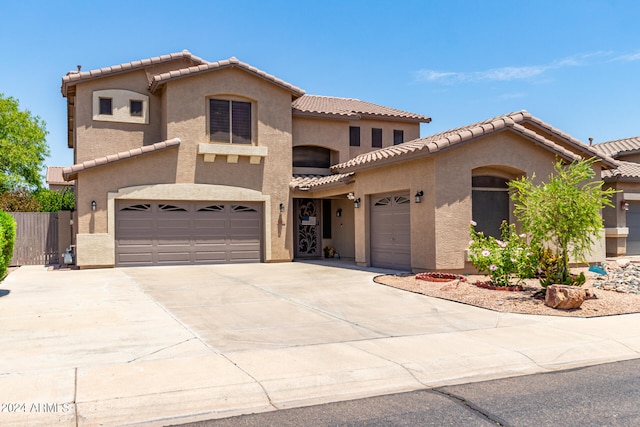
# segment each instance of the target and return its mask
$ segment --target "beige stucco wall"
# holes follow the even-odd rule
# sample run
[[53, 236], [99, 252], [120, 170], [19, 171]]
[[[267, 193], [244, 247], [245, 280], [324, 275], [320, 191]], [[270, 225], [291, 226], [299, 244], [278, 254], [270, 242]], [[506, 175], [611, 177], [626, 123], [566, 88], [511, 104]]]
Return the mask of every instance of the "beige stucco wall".
[[[147, 91], [148, 81], [145, 71], [140, 71], [123, 74], [78, 84], [76, 88], [76, 139], [75, 146], [76, 163], [125, 151], [145, 145], [152, 144], [161, 141], [160, 112], [160, 100], [158, 96], [151, 94]], [[110, 89], [120, 89], [136, 92], [149, 97], [149, 123], [145, 124], [110, 122], [98, 121], [93, 120], [93, 92], [97, 90], [108, 90]]]
[[[353, 121], [293, 116], [293, 142], [294, 146], [312, 145], [327, 148], [339, 153], [337, 158], [332, 159], [336, 163], [344, 162], [360, 154], [380, 149], [372, 146], [372, 128], [382, 128], [383, 138], [383, 147], [393, 146], [393, 130], [404, 130], [404, 142], [420, 138], [420, 123], [408, 123], [365, 119]], [[350, 125], [360, 127], [361, 138], [359, 147], [349, 147], [349, 129]]]
[[[354, 193], [364, 201], [360, 209], [355, 210], [355, 228], [356, 262], [368, 266], [370, 262], [369, 243], [369, 209], [370, 196], [374, 194], [408, 191], [411, 197], [411, 263], [413, 271], [432, 270], [468, 271], [473, 267], [465, 260], [469, 239], [469, 226], [472, 216], [471, 182], [473, 173], [482, 174], [492, 173], [512, 179], [521, 176], [532, 176], [535, 171], [537, 183], [545, 179], [552, 173], [556, 155], [512, 132], [502, 132], [452, 149], [439, 152], [434, 156], [372, 169], [357, 171]], [[603, 260], [605, 255], [605, 243], [602, 235], [597, 241], [593, 252], [588, 258], [589, 262]], [[419, 190], [424, 191], [423, 203], [417, 204], [413, 201], [413, 195]], [[515, 222], [513, 216], [510, 221]]]
[[[153, 99], [157, 106], [164, 105], [167, 111], [160, 113], [160, 108], [152, 108], [153, 123], [165, 123], [167, 128], [161, 131], [163, 139], [180, 138], [182, 144], [177, 148], [120, 161], [80, 173], [78, 177], [78, 264], [88, 266], [114, 265], [114, 235], [108, 226], [114, 215], [109, 215], [109, 194], [117, 193], [126, 188], [159, 184], [174, 184], [163, 191], [161, 198], [171, 200], [183, 200], [194, 195], [185, 191], [185, 185], [205, 185], [210, 190], [205, 192], [209, 201], [228, 196], [228, 189], [238, 195], [237, 200], [262, 201], [264, 210], [265, 261], [290, 261], [292, 257], [292, 236], [285, 226], [288, 222], [289, 202], [289, 184], [292, 172], [291, 107], [291, 93], [262, 79], [237, 69], [227, 69], [171, 82]], [[209, 144], [208, 123], [208, 98], [217, 96], [248, 100], [253, 104], [252, 115], [254, 119], [254, 145], [266, 148], [266, 157], [260, 157], [258, 164], [246, 155], [241, 155], [231, 164], [227, 155], [217, 155], [214, 161], [205, 161], [205, 156], [199, 153], [199, 144]], [[138, 133], [125, 125], [106, 130], [94, 122], [94, 129], [79, 133], [78, 150], [86, 156], [106, 155], [140, 146], [143, 142]], [[132, 73], [134, 82], [121, 82], [120, 86], [129, 89], [147, 78], [143, 73]], [[90, 210], [92, 199], [97, 202], [96, 212]], [[111, 85], [119, 82], [115, 77], [108, 79]], [[104, 140], [111, 144], [107, 153], [104, 147]], [[285, 213], [279, 210], [280, 203], [285, 204]], [[224, 144], [232, 149], [234, 145]]]
[[[433, 238], [435, 229], [435, 204], [434, 174], [435, 166], [433, 156], [399, 164], [395, 164], [382, 168], [370, 169], [357, 172], [353, 193], [362, 200], [360, 208], [354, 210], [355, 227], [354, 231], [355, 245], [355, 260], [360, 265], [370, 265], [371, 260], [370, 247], [370, 220], [369, 216], [371, 195], [395, 192], [408, 191], [412, 199], [410, 210], [412, 236], [411, 237], [411, 265], [416, 270], [423, 270], [435, 268], [435, 242]], [[423, 201], [419, 204], [413, 203], [413, 195], [420, 190], [424, 192]]]

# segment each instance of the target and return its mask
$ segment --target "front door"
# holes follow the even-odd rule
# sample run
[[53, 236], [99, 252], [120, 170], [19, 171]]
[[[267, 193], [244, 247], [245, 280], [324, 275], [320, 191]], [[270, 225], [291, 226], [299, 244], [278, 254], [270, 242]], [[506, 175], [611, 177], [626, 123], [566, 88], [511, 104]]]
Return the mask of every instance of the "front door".
[[320, 218], [320, 200], [314, 199], [296, 199], [295, 207], [296, 209], [296, 222], [295, 226], [296, 234], [296, 249], [295, 256], [299, 258], [308, 258], [319, 257], [322, 253], [320, 233], [321, 229]]

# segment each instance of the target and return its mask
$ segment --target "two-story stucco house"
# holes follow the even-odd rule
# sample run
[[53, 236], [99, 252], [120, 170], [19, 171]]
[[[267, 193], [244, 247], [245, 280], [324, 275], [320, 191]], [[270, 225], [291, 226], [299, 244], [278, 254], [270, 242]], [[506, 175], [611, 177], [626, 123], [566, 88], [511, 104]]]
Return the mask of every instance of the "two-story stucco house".
[[72, 72], [62, 78], [62, 93], [68, 103], [68, 144], [74, 151], [74, 165], [63, 169], [65, 180], [76, 180], [77, 211], [76, 232], [77, 266], [88, 267], [246, 262], [275, 262], [323, 256], [323, 247], [332, 246], [341, 256], [362, 265], [412, 270], [462, 270], [470, 267], [466, 259], [469, 220], [476, 219], [481, 229], [494, 234], [502, 219], [513, 220], [506, 182], [524, 175], [548, 176], [557, 157], [571, 161], [598, 155], [595, 173], [618, 166], [616, 161], [525, 112], [516, 112], [420, 139], [420, 124], [432, 120], [425, 116], [352, 99], [306, 95], [302, 89], [234, 58], [211, 63], [185, 51], [96, 70]]

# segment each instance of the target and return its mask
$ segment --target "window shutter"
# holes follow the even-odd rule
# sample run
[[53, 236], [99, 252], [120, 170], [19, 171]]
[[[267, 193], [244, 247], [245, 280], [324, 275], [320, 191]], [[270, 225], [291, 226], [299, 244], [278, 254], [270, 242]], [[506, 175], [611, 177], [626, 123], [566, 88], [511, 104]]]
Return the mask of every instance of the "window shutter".
[[382, 129], [380, 128], [372, 128], [372, 147], [378, 148], [382, 147]]
[[246, 102], [232, 101], [232, 143], [239, 144], [250, 144], [252, 140], [251, 123], [251, 103]]
[[349, 128], [350, 132], [350, 146], [360, 146], [360, 127], [356, 127], [352, 126]]
[[224, 100], [210, 99], [210, 137], [212, 141], [221, 142], [229, 142], [230, 138], [230, 112], [229, 105], [230, 101]]

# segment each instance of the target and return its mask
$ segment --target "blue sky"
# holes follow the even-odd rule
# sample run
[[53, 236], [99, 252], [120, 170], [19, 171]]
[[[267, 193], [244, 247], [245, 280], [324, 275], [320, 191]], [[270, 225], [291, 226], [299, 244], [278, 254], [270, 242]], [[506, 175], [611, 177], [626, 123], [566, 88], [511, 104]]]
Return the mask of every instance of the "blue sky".
[[206, 60], [215, 61], [233, 56], [301, 88], [309, 94], [356, 98], [433, 117], [432, 124], [423, 125], [422, 136], [523, 109], [586, 143], [591, 136], [598, 142], [640, 135], [640, 95], [640, 26], [636, 23], [640, 13], [640, 1], [548, 0], [521, 2], [484, 0], [414, 1], [164, 1], [0, 1], [2, 55], [0, 61], [0, 92], [19, 99], [21, 106], [46, 120], [51, 154], [48, 165], [71, 165], [73, 152], [66, 145], [66, 104], [60, 93], [61, 77], [78, 65], [88, 70], [188, 49]]

